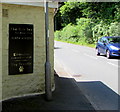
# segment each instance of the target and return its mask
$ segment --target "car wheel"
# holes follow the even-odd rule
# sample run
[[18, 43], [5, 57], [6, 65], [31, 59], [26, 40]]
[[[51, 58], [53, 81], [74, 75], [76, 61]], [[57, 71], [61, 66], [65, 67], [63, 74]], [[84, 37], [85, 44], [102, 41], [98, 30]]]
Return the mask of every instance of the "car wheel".
[[110, 51], [108, 49], [106, 52], [106, 56], [109, 60], [111, 58], [110, 53]]
[[98, 57], [100, 54], [99, 50], [100, 49], [96, 48], [96, 53]]

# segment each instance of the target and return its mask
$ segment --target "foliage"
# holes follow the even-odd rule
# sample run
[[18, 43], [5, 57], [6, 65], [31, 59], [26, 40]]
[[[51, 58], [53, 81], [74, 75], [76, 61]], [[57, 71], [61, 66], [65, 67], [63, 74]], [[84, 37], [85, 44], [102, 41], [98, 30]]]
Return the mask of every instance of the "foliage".
[[115, 21], [120, 22], [120, 3], [119, 1], [119, 5], [116, 6], [115, 17]]
[[120, 34], [120, 27], [119, 29], [120, 23], [116, 22], [112, 23], [109, 25], [105, 24], [102, 22], [100, 22], [100, 23], [96, 25], [96, 26], [92, 28], [93, 32], [93, 38], [97, 39], [95, 40], [97, 41], [99, 37], [106, 36], [119, 36]]
[[55, 36], [57, 39], [61, 39], [66, 40], [73, 38], [77, 38], [77, 34], [78, 34], [75, 26], [74, 25], [68, 24], [68, 25], [61, 30], [62, 31], [57, 31], [55, 32]]
[[109, 35], [114, 36], [120, 36], [120, 23], [116, 22], [112, 23], [111, 22], [109, 29]]
[[80, 4], [79, 2], [65, 2], [65, 6], [64, 4], [60, 9], [61, 17], [63, 21], [62, 25], [65, 26], [70, 23], [75, 24], [76, 20], [76, 18], [80, 18], [82, 15]]
[[62, 40], [70, 40], [78, 42], [79, 41], [83, 41], [83, 40], [87, 42], [88, 43], [93, 43], [94, 39], [93, 41], [92, 34], [92, 29], [91, 31], [93, 24], [90, 19], [82, 18], [81, 19], [77, 19], [77, 25], [75, 25], [69, 24], [60, 31], [56, 31], [55, 34], [55, 38]]
[[58, 40], [62, 40], [61, 31], [57, 31], [54, 33], [54, 37]]
[[99, 24], [95, 25], [92, 29], [93, 33], [93, 37], [96, 42], [100, 37], [105, 36], [109, 36], [109, 31], [108, 33], [109, 25], [105, 24], [103, 24], [105, 23], [101, 21]]
[[88, 43], [93, 43], [94, 41], [92, 37], [92, 28], [94, 25], [92, 21], [90, 20], [92, 19], [84, 18], [79, 18], [81, 19], [77, 19], [77, 25], [76, 26], [79, 31], [78, 32], [78, 36], [81, 38], [85, 38], [85, 41]]
[[86, 8], [82, 10], [84, 11], [81, 11], [84, 13], [82, 14], [89, 18], [92, 18], [93, 20], [97, 20], [96, 19], [100, 21], [102, 20], [103, 21], [107, 23], [113, 22], [117, 13], [118, 13], [118, 9], [117, 8], [120, 4], [116, 2], [93, 2], [89, 3], [84, 3], [86, 4]]
[[103, 21], [102, 23], [102, 21], [98, 24], [92, 22], [91, 19], [81, 18], [82, 19], [77, 19], [77, 25], [75, 25], [69, 24], [60, 31], [56, 31], [55, 34], [55, 38], [59, 40], [63, 40], [65, 41], [69, 40], [75, 42], [85, 42], [89, 44], [91, 44], [95, 43], [98, 39], [99, 37], [106, 36], [119, 36], [120, 34], [120, 23], [116, 22], [109, 24], [111, 25], [106, 24], [105, 25]]
[[60, 15], [59, 16], [62, 21], [61, 25], [64, 27], [60, 30], [55, 32], [55, 37], [57, 40], [61, 40], [71, 42], [85, 44], [94, 44], [98, 39], [99, 38], [103, 36], [120, 36], [120, 14], [120, 2], [65, 2], [63, 6], [61, 7], [59, 11]]
[[65, 2], [63, 6], [61, 7], [59, 12], [57, 12], [61, 14], [62, 23], [60, 23], [64, 26], [65, 26], [70, 23], [75, 24], [76, 24], [76, 19], [81, 17], [90, 18], [94, 21], [92, 22], [100, 22], [101, 20], [108, 24], [112, 22], [116, 22], [114, 21], [120, 22], [120, 2]]

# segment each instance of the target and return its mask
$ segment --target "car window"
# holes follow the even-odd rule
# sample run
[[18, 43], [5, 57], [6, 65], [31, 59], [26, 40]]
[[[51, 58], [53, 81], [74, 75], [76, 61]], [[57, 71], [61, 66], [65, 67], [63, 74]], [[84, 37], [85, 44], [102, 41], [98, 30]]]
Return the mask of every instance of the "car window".
[[103, 43], [103, 38], [100, 38], [99, 41]]
[[108, 39], [109, 43], [120, 43], [120, 37], [113, 37], [115, 38], [110, 38]]
[[108, 43], [108, 42], [107, 38], [103, 38], [103, 43]]

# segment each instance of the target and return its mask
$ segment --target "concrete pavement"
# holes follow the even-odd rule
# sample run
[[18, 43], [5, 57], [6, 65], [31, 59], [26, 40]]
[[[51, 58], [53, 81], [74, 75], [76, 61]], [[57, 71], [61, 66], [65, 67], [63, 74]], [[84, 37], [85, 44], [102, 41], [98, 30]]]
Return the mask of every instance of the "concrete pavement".
[[[82, 52], [78, 52], [78, 50], [78, 49], [83, 46], [80, 46], [64, 43], [59, 42], [55, 44], [55, 48], [58, 48], [56, 49], [55, 50], [55, 62], [54, 60], [55, 69], [57, 72], [61, 77], [74, 78], [76, 81], [77, 86], [78, 86], [84, 95], [90, 102], [94, 108], [96, 110], [103, 111], [101, 110], [116, 112], [120, 111], [120, 96], [109, 87], [109, 85], [102, 80], [100, 79], [106, 79], [109, 83], [110, 81], [112, 85], [117, 88], [118, 86], [118, 72], [119, 73], [117, 68], [113, 68], [115, 67], [110, 65], [106, 62], [110, 62], [109, 61], [113, 63], [114, 62], [113, 66], [114, 65], [116, 64], [114, 63], [118, 61], [115, 59], [108, 60], [104, 57], [96, 57], [93, 55], [92, 57], [92, 52], [95, 53], [91, 50], [93, 49], [87, 48], [83, 50], [85, 50], [89, 49], [90, 50], [86, 51], [85, 60], [84, 57], [79, 57], [81, 56], [84, 54], [82, 49], [80, 51]], [[103, 64], [103, 65], [98, 67], [99, 69], [104, 68], [101, 70], [96, 70], [97, 63], [99, 64], [97, 65]], [[106, 64], [108, 69], [104, 69], [105, 66]], [[81, 73], [81, 71], [86, 72], [85, 74], [83, 73]], [[91, 51], [91, 55], [86, 55], [90, 53]], [[76, 72], [77, 70], [78, 68], [78, 73]], [[92, 71], [93, 69], [93, 72], [89, 72]], [[87, 80], [82, 80], [85, 79]], [[77, 55], [78, 57], [76, 57]], [[94, 64], [94, 68], [93, 66]], [[115, 83], [113, 82], [115, 81]], [[77, 49], [74, 49], [75, 48]], [[88, 66], [89, 65], [91, 66]], [[111, 78], [112, 77], [114, 78]]]
[[86, 98], [75, 83], [74, 79], [70, 78], [66, 78], [60, 77], [56, 74], [55, 73], [55, 78], [56, 88], [54, 92], [53, 93], [53, 100], [51, 101], [46, 101], [44, 97], [44, 95], [36, 95], [24, 97], [12, 99], [10, 100], [3, 101], [2, 105], [3, 105], [2, 111], [5, 112], [24, 112], [28, 111], [31, 112], [47, 110], [57, 111], [60, 110], [69, 110], [67, 111], [74, 110], [79, 110], [79, 112], [87, 111], [91, 112], [95, 112], [94, 108], [93, 107], [89, 101]]
[[68, 72], [70, 71], [66, 71], [70, 69], [65, 70], [66, 66], [64, 66], [64, 64], [55, 59], [55, 64], [54, 62], [55, 68], [55, 69], [59, 75], [60, 77], [73, 78], [75, 79], [75, 83], [80, 89], [86, 98], [87, 98], [94, 108], [96, 110], [103, 111], [101, 110], [109, 111], [118, 112], [120, 108], [120, 101], [119, 103], [120, 96], [116, 93], [103, 83], [100, 81], [81, 81], [77, 79], [80, 77], [74, 77], [70, 75], [72, 74]]
[[118, 76], [119, 70], [118, 72], [119, 68], [118, 64], [120, 60], [116, 58], [117, 59], [110, 59], [110, 60], [103, 56], [97, 56], [94, 48], [90, 48], [88, 47], [71, 44], [57, 41], [55, 41], [55, 45], [54, 56], [55, 61], [59, 62], [59, 64], [61, 64], [65, 71], [67, 71], [71, 76], [76, 78], [78, 82], [79, 81], [100, 81], [102, 82], [113, 90], [117, 93], [119, 94], [118, 91], [118, 84], [119, 84], [118, 80], [119, 74]]

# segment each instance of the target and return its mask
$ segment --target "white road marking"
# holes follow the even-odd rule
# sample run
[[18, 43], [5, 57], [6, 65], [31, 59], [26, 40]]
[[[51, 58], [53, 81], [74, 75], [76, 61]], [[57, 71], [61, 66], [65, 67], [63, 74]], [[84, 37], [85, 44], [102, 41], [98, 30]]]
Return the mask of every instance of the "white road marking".
[[87, 54], [85, 52], [84, 55], [94, 59], [99, 59], [95, 57]]
[[120, 68], [120, 66], [117, 65], [110, 62], [107, 62], [107, 63], [116, 67]]

